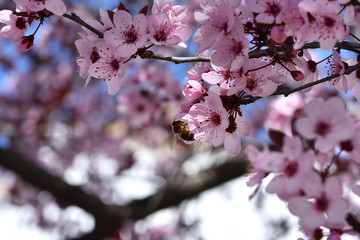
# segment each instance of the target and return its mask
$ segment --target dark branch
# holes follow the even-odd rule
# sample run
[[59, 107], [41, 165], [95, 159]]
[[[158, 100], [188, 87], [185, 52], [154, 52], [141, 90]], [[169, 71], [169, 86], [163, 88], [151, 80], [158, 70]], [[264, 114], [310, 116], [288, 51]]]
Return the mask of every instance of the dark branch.
[[[169, 57], [158, 55], [159, 54], [154, 54], [149, 56], [149, 58], [173, 62], [176, 64], [182, 63], [193, 62], [210, 62], [210, 58], [208, 57], [203, 56], [191, 57], [175, 57], [167, 56]], [[360, 43], [350, 42], [345, 41], [343, 42], [339, 42], [335, 44], [335, 48], [344, 49], [358, 53], [360, 52]], [[266, 56], [269, 56], [274, 50], [269, 48], [267, 49], [261, 50], [249, 53], [249, 58], [258, 58]], [[305, 45], [300, 49], [315, 49], [320, 48], [320, 46], [319, 42], [310, 42], [310, 43], [303, 44]], [[276, 51], [288, 51], [292, 49], [293, 49], [293, 45], [286, 45], [282, 46], [279, 46], [275, 47]]]
[[[121, 212], [119, 208], [105, 204], [97, 197], [88, 193], [84, 192], [81, 188], [69, 185], [60, 178], [50, 174], [35, 164], [30, 160], [12, 150], [6, 150], [0, 149], [0, 164], [6, 168], [13, 171], [25, 181], [41, 189], [49, 192], [58, 199], [63, 201], [68, 204], [77, 205], [94, 216], [97, 227], [99, 222], [108, 222], [108, 226], [102, 226], [101, 231], [102, 237], [111, 234], [114, 230], [113, 223], [115, 222], [118, 227], [123, 221], [127, 217], [125, 213]], [[87, 238], [90, 239], [102, 239], [100, 238]]]
[[74, 13], [69, 14], [65, 13], [64, 15], [63, 13], [63, 17], [67, 18], [75, 22], [76, 22], [85, 27], [91, 31], [98, 35], [99, 38], [103, 38], [103, 33], [102, 33], [98, 30], [91, 26], [85, 22], [78, 16]]
[[167, 57], [156, 54], [152, 54], [150, 58], [152, 59], [156, 59], [161, 60], [173, 62], [176, 64], [182, 63], [193, 62], [210, 62], [210, 58], [209, 57], [201, 56], [200, 55], [196, 57]]
[[[210, 62], [210, 58], [205, 56], [189, 57], [179, 57], [163, 56], [156, 54], [152, 54], [147, 57], [150, 59], [155, 59], [173, 62], [176, 64], [182, 63], [193, 62]], [[103, 33], [91, 26], [74, 13], [69, 14], [65, 13], [63, 17], [67, 18], [85, 27], [91, 31], [98, 35], [99, 38], [103, 38]], [[339, 42], [335, 44], [334, 48], [344, 49], [358, 53], [360, 52], [360, 43], [343, 41], [344, 42]], [[273, 49], [267, 48], [269, 49], [257, 50], [249, 53], [249, 58], [257, 58], [265, 56], [269, 56]], [[308, 43], [305, 43], [301, 49], [315, 49], [320, 48], [319, 42], [312, 42]], [[287, 51], [293, 49], [293, 45], [289, 44], [291, 45], [275, 46], [276, 51]]]
[[204, 171], [194, 176], [188, 176], [176, 183], [170, 183], [158, 192], [151, 196], [140, 200], [135, 200], [127, 205], [123, 206], [118, 206], [108, 205], [104, 203], [97, 197], [85, 192], [79, 187], [72, 186], [64, 182], [61, 178], [51, 175], [28, 159], [12, 150], [6, 150], [0, 149], [0, 164], [6, 168], [18, 174], [21, 178], [34, 186], [49, 192], [58, 199], [65, 201], [66, 203], [76, 205], [85, 210], [94, 216], [96, 222], [95, 229], [91, 232], [77, 239], [78, 240], [88, 240], [101, 239], [112, 234], [120, 228], [125, 221], [130, 220], [137, 220], [142, 218], [161, 209], [176, 205], [185, 200], [196, 196], [204, 191], [241, 176], [245, 174], [248, 166], [246, 161], [242, 159], [229, 160], [223, 164]]
[[350, 213], [348, 213], [346, 217], [346, 220], [349, 225], [352, 226], [353, 230], [359, 233], [360, 233], [360, 223], [358, 219]]
[[[331, 75], [323, 78], [314, 82], [309, 83], [297, 88], [292, 89], [288, 90], [279, 90], [272, 94], [272, 96], [277, 95], [284, 95], [285, 97], [295, 92], [297, 92], [305, 89], [316, 85], [325, 82], [330, 81], [330, 80], [340, 76], [339, 72], [335, 74]], [[345, 70], [344, 74], [347, 75], [351, 73], [360, 67], [360, 63], [357, 64], [349, 67]]]
[[201, 172], [194, 176], [190, 176], [185, 178], [180, 182], [176, 184], [169, 184], [166, 188], [151, 196], [141, 200], [137, 200], [128, 205], [133, 211], [132, 218], [136, 220], [144, 218], [149, 214], [168, 207], [177, 205], [184, 200], [195, 197], [200, 193], [206, 190], [217, 186], [221, 184], [244, 175], [247, 171], [248, 167], [248, 163], [243, 159], [236, 159], [234, 160], [229, 160], [223, 164]]
[[[299, 87], [292, 89], [287, 89], [289, 88], [283, 89], [279, 89], [269, 96], [285, 95], [284, 96], [286, 97], [291, 94], [314, 86], [324, 82], [330, 81], [330, 80], [340, 76], [340, 75], [341, 74], [337, 73], [323, 78], [314, 82], [309, 83]], [[244, 105], [252, 103], [262, 98], [262, 97], [257, 96], [246, 99], [243, 99], [241, 104]], [[351, 73], [357, 69], [360, 68], [360, 63], [357, 64], [349, 67], [345, 70], [344, 74], [347, 75]]]

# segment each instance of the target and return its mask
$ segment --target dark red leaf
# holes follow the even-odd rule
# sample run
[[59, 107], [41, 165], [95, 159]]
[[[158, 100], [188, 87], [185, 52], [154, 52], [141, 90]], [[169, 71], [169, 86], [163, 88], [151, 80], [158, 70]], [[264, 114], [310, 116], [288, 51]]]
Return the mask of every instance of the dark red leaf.
[[131, 12], [126, 8], [122, 2], [121, 1], [117, 9], [119, 10], [123, 10], [128, 12], [129, 13]]
[[107, 12], [111, 21], [113, 22], [113, 20], [114, 12], [109, 10], [107, 10]]
[[304, 74], [299, 71], [295, 71], [297, 70], [293, 71], [290, 72], [292, 77], [293, 77], [294, 80], [298, 81], [302, 81], [304, 78]]
[[139, 12], [139, 14], [144, 14], [146, 17], [147, 14], [149, 5], [147, 5], [143, 7]]
[[280, 147], [284, 146], [283, 145], [283, 143], [285, 135], [283, 132], [273, 129], [269, 129], [268, 133], [269, 137], [274, 143]]

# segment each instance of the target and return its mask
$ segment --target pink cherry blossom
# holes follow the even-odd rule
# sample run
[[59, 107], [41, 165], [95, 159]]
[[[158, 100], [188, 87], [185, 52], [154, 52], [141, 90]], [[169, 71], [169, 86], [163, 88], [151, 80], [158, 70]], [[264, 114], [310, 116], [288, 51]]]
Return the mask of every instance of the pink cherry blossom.
[[[109, 16], [109, 12], [106, 11], [102, 9], [99, 9], [100, 20], [96, 20], [91, 18], [88, 18], [88, 16], [84, 16], [83, 19], [90, 25], [102, 33], [106, 33], [105, 32], [110, 30], [115, 27], [111, 17]], [[103, 38], [99, 38], [99, 36], [92, 31], [84, 27], [81, 28], [86, 32], [86, 36], [89, 42], [90, 41], [94, 46], [101, 42], [105, 40]]]
[[352, 159], [358, 163], [360, 163], [360, 135], [358, 134], [360, 130], [360, 123], [358, 122], [357, 121], [355, 128], [355, 129], [351, 137], [350, 138], [340, 142], [339, 145], [340, 149], [347, 152], [352, 158]]
[[[258, 59], [250, 59], [249, 62], [248, 70], [245, 74], [246, 80], [247, 82], [244, 91], [254, 96], [262, 96], [262, 97], [271, 95], [272, 93], [276, 91], [278, 85], [282, 84], [285, 80], [285, 75], [280, 71], [275, 70], [270, 66], [265, 66], [269, 63]], [[255, 71], [250, 71], [253, 69], [259, 69]]]
[[299, 94], [295, 93], [288, 96], [288, 97], [281, 96], [275, 97], [277, 98], [270, 102], [269, 108], [267, 112], [267, 116], [265, 122], [265, 127], [269, 129], [274, 129], [279, 130], [290, 136], [292, 131], [291, 130], [291, 126], [293, 118], [294, 113], [302, 108], [304, 104]]
[[6, 26], [2, 27], [1, 31], [1, 35], [5, 38], [12, 38], [15, 43], [19, 42], [26, 32], [28, 27], [28, 25], [27, 20], [23, 17], [19, 17], [14, 14], [11, 10], [1, 10], [0, 13], [0, 23], [6, 24]]
[[282, 153], [278, 152], [270, 151], [268, 145], [265, 144], [263, 150], [261, 151], [255, 147], [250, 145], [246, 148], [246, 152], [250, 162], [251, 162], [253, 170], [253, 172], [263, 172], [267, 173], [274, 172], [279, 172], [282, 168]]
[[213, 63], [212, 66], [211, 70], [201, 75], [204, 80], [205, 81], [211, 84], [217, 84], [223, 89], [227, 91], [228, 95], [231, 95], [236, 93], [244, 89], [246, 85], [246, 79], [243, 75], [242, 69], [237, 70], [239, 71], [234, 71], [234, 72], [227, 68], [223, 67], [217, 66]]
[[249, 10], [259, 14], [254, 19], [258, 22], [266, 24], [271, 24], [275, 22], [280, 23], [279, 19], [277, 19], [277, 17], [281, 12], [285, 10], [283, 5], [280, 3], [283, 1], [277, 0], [265, 0], [261, 1], [257, 0], [258, 1], [250, 0], [245, 0], [245, 5]]
[[358, 62], [353, 58], [341, 59], [339, 52], [335, 51], [333, 53], [333, 60], [330, 66], [331, 71], [329, 71], [329, 74], [336, 74], [336, 73], [340, 74], [340, 76], [332, 79], [329, 83], [331, 86], [335, 86], [338, 91], [342, 91], [346, 93], [347, 91], [352, 89], [355, 85], [357, 82], [356, 78], [354, 74], [345, 75], [344, 73], [346, 67], [354, 65]]
[[250, 131], [249, 130], [249, 125], [245, 120], [245, 112], [239, 107], [236, 112], [235, 116], [231, 115], [229, 117], [229, 125], [226, 130], [224, 142], [224, 147], [228, 154], [232, 156], [236, 156], [240, 153], [241, 149], [241, 136], [248, 136]]
[[279, 152], [270, 151], [268, 145], [264, 144], [263, 150], [261, 151], [255, 147], [250, 145], [246, 147], [245, 151], [250, 162], [252, 167], [251, 171], [252, 175], [247, 183], [248, 186], [256, 186], [254, 193], [249, 197], [252, 198], [256, 194], [262, 184], [264, 178], [265, 178], [272, 172], [279, 172], [282, 167], [282, 154]]
[[[354, 8], [351, 4], [350, 6], [348, 6], [346, 11], [344, 15], [345, 20], [344, 18], [344, 20], [346, 24], [349, 24], [357, 28], [358, 29], [360, 29], [360, 6], [354, 6]], [[353, 13], [349, 12], [351, 11], [355, 12]], [[347, 20], [345, 17], [349, 18]], [[350, 15], [351, 16], [346, 16], [348, 15]], [[354, 9], [352, 10], [353, 7]], [[353, 15], [355, 16], [352, 16]]]
[[360, 184], [357, 184], [353, 185], [351, 189], [353, 193], [360, 197]]
[[[300, 85], [304, 85], [315, 81], [318, 80], [318, 73], [317, 66], [316, 62], [313, 61], [311, 56], [309, 52], [305, 49], [304, 51], [303, 49], [303, 57], [297, 57], [291, 60], [295, 63], [294, 64], [296, 69], [300, 71], [303, 75], [305, 77], [301, 81], [297, 81]], [[307, 92], [311, 90], [311, 88], [307, 88], [305, 91]]]
[[190, 80], [202, 81], [202, 74], [206, 72], [210, 71], [210, 64], [205, 62], [200, 62], [202, 63], [197, 63], [188, 71], [187, 71], [186, 75], [189, 79]]
[[354, 95], [356, 99], [358, 102], [359, 104], [360, 102], [360, 84], [359, 83], [355, 85], [354, 90]]
[[24, 36], [22, 37], [20, 42], [19, 43], [19, 50], [23, 52], [27, 51], [33, 46], [34, 42], [34, 35], [30, 35], [28, 36]]
[[66, 7], [63, 1], [64, 0], [41, 0], [43, 1], [35, 0], [14, 0], [21, 8], [25, 8], [29, 10], [36, 11], [40, 11], [44, 9], [46, 9], [52, 12], [56, 15], [62, 15], [67, 12], [66, 11]]
[[321, 49], [326, 50], [331, 50], [334, 46], [337, 41], [344, 40], [346, 37], [346, 30], [343, 22], [338, 14], [340, 10], [340, 5], [335, 1], [331, 1], [325, 2], [321, 0], [304, 0], [298, 5], [306, 22], [301, 28], [298, 33], [297, 37], [298, 37], [296, 44], [293, 46], [296, 48], [300, 48], [307, 41], [320, 40], [320, 45]]
[[194, 13], [195, 19], [202, 25], [196, 32], [194, 36], [194, 42], [201, 48], [197, 51], [201, 52], [214, 46], [217, 42], [221, 41], [223, 37], [231, 31], [233, 27], [235, 22], [235, 18], [234, 16], [235, 12], [233, 7], [226, 1], [222, 2], [222, 4], [219, 2], [216, 3], [218, 6], [214, 8], [212, 4], [204, 2], [202, 4], [203, 11], [199, 11]]
[[303, 182], [308, 173], [312, 172], [313, 165], [316, 157], [312, 151], [303, 152], [303, 147], [300, 138], [296, 137], [292, 138], [288, 137], [285, 137], [284, 142], [282, 162], [282, 166], [280, 171], [278, 172], [279, 174], [275, 176], [267, 186], [266, 191], [270, 193], [274, 193], [278, 195], [278, 197], [284, 200], [288, 200], [293, 197], [299, 196], [302, 190]]
[[77, 60], [77, 64], [78, 64], [80, 70], [79, 73], [80, 77], [87, 80], [86, 81], [85, 86], [87, 86], [91, 78], [89, 74], [89, 69], [91, 65], [92, 64], [99, 60], [100, 56], [98, 52], [94, 49], [92, 45], [85, 35], [81, 33], [78, 34], [82, 37], [79, 39], [75, 41], [75, 45], [80, 55]]
[[350, 0], [339, 0], [339, 3], [345, 6], [345, 12], [343, 16], [344, 22], [346, 25], [353, 26], [359, 28], [359, 21], [358, 21], [360, 16], [359, 13], [359, 6], [356, 6], [360, 3], [358, 0], [356, 5], [356, 1], [353, 1], [352, 5]]
[[206, 89], [204, 85], [204, 81], [202, 78], [202, 74], [210, 70], [210, 64], [208, 63], [197, 63], [194, 67], [189, 70], [186, 75], [187, 76], [189, 80], [187, 84], [183, 86], [183, 95], [188, 99], [192, 101], [197, 99], [206, 94], [208, 90]]
[[156, 93], [147, 92], [143, 91], [139, 88], [137, 89], [132, 89], [132, 91], [126, 91], [122, 92], [117, 96], [118, 108], [117, 108], [120, 115], [127, 121], [128, 121], [131, 126], [135, 128], [141, 128], [145, 126], [161, 116], [161, 108], [159, 107], [161, 104], [160, 100], [156, 94]]
[[305, 196], [291, 198], [288, 205], [290, 212], [301, 218], [300, 224], [304, 231], [312, 238], [311, 230], [315, 230], [321, 226], [329, 228], [342, 229], [345, 225], [345, 217], [347, 213], [348, 203], [342, 197], [342, 189], [340, 179], [334, 176], [325, 179], [324, 183], [318, 174], [313, 172], [307, 175], [303, 185], [303, 189], [305, 193]]
[[240, 20], [236, 20], [234, 24], [235, 24], [233, 28], [230, 33], [224, 36], [221, 41], [217, 42], [213, 47], [215, 51], [211, 56], [211, 62], [219, 66], [226, 66], [230, 64], [235, 58], [240, 57], [247, 57], [249, 49], [249, 41], [244, 33], [243, 25]]
[[194, 80], [189, 80], [187, 84], [185, 85], [184, 86], [182, 91], [184, 96], [188, 99], [188, 100], [193, 101], [199, 98], [205, 94], [207, 93], [207, 89], [199, 82]]
[[298, 4], [303, 0], [282, 0], [278, 2], [281, 3], [283, 11], [280, 12], [276, 19], [278, 22], [282, 22], [286, 23], [283, 28], [280, 26], [275, 26], [275, 30], [271, 32], [273, 38], [273, 36], [275, 31], [281, 31], [281, 32], [277, 34], [279, 35], [284, 39], [278, 39], [281, 40], [285, 40], [285, 35], [286, 36], [294, 36], [297, 38], [302, 37], [297, 35], [300, 33], [300, 29], [304, 26], [305, 22], [305, 20], [302, 15], [298, 6]]
[[296, 129], [301, 135], [307, 139], [315, 139], [315, 149], [326, 152], [332, 148], [341, 141], [349, 139], [352, 135], [354, 130], [354, 120], [345, 110], [345, 104], [340, 98], [334, 97], [326, 101], [317, 98], [312, 100], [304, 106], [304, 111], [307, 117], [298, 119], [295, 124]]
[[116, 50], [106, 43], [100, 42], [97, 46], [98, 52], [100, 56], [98, 60], [90, 66], [89, 70], [89, 74], [94, 77], [100, 79], [104, 78], [108, 86], [108, 93], [112, 95], [116, 94], [119, 90], [121, 86], [123, 76], [125, 75], [126, 70], [121, 58]]
[[173, 46], [183, 43], [190, 38], [192, 32], [190, 27], [186, 25], [182, 24], [180, 25], [175, 23], [165, 12], [160, 12], [156, 14], [149, 16], [148, 21], [149, 37], [152, 43], [156, 45], [160, 45]]
[[224, 108], [221, 101], [220, 97], [215, 93], [209, 92], [207, 99], [207, 105], [199, 103], [192, 106], [189, 111], [189, 115], [192, 120], [193, 121], [189, 121], [189, 127], [190, 131], [194, 133], [195, 140], [204, 141], [208, 141], [212, 143], [216, 148], [223, 144], [225, 136], [225, 131], [229, 125], [229, 121], [227, 112]]
[[113, 20], [115, 27], [109, 30], [104, 33], [104, 38], [107, 43], [112, 45], [116, 47], [119, 52], [119, 56], [124, 57], [128, 57], [136, 53], [137, 49], [143, 47], [148, 40], [147, 34], [145, 33], [147, 24], [146, 18], [144, 14], [139, 14], [134, 17], [134, 20], [128, 11], [120, 10], [115, 12], [113, 16]]
[[171, 20], [173, 20], [175, 23], [182, 24], [182, 18], [183, 20], [186, 16], [187, 10], [187, 6], [183, 5], [173, 5], [173, 1], [171, 0], [154, 0], [153, 6], [152, 9], [152, 14], [154, 15], [160, 12], [164, 12], [167, 13]]

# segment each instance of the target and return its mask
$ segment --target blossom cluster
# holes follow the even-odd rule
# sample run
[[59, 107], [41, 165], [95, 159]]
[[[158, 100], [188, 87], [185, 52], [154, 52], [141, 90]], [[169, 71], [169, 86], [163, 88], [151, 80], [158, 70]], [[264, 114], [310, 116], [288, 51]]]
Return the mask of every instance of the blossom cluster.
[[[235, 105], [224, 112], [222, 119], [228, 120], [237, 118], [233, 110], [238, 109], [242, 112], [240, 105], [245, 103], [248, 98], [271, 96], [283, 83], [300, 86], [319, 80], [318, 66], [321, 62], [315, 62], [309, 51], [300, 48], [307, 42], [319, 40], [320, 49], [329, 50], [334, 48], [336, 42], [344, 40], [348, 36], [350, 27], [355, 24], [355, 12], [350, 18], [348, 14], [358, 6], [352, 6], [350, 2], [299, 0], [275, 1], [271, 0], [253, 1], [218, 1], [212, 2], [202, 1], [199, 10], [194, 13], [195, 18], [200, 24], [200, 28], [195, 32], [194, 41], [200, 48], [199, 53], [210, 57], [211, 64], [199, 63], [187, 73], [188, 82], [183, 89], [184, 96], [195, 103], [198, 101], [202, 102], [215, 93], [223, 99], [230, 96], [237, 99]], [[352, 58], [342, 60], [339, 53], [335, 50], [329, 62], [330, 68], [328, 73], [341, 75], [331, 80], [330, 85], [341, 91], [346, 92], [355, 87], [355, 97], [360, 100], [359, 91], [360, 87], [357, 83], [355, 74], [345, 75], [345, 69], [356, 64], [356, 59]], [[217, 146], [203, 128], [191, 127], [195, 141], [208, 141]], [[292, 43], [293, 48], [276, 49], [264, 57], [255, 57], [255, 53], [265, 47], [271, 49], [277, 46], [285, 46]], [[223, 140], [217, 142], [224, 142], [225, 136], [235, 128], [226, 122], [227, 126], [218, 129], [215, 137], [219, 137]], [[198, 118], [190, 111], [185, 114], [182, 120], [192, 125], [193, 120]], [[211, 118], [212, 111], [205, 111], [200, 114], [204, 119]], [[344, 16], [340, 14], [341, 4], [347, 6]], [[228, 151], [231, 155], [240, 151], [240, 142], [236, 142], [238, 151]], [[244, 136], [238, 132], [235, 136]], [[197, 125], [202, 121], [196, 120]], [[229, 149], [226, 144], [224, 149]], [[304, 91], [310, 91], [309, 87]], [[316, 10], [321, 8], [321, 12]], [[207, 137], [199, 137], [203, 135]]]
[[[355, 1], [294, 0], [278, 1], [270, 0], [258, 1], [242, 0], [233, 1], [201, 1], [198, 11], [194, 11], [194, 18], [200, 25], [194, 35], [194, 42], [200, 47], [198, 53], [209, 56], [211, 63], [199, 63], [187, 73], [188, 82], [183, 88], [183, 95], [193, 103], [185, 104], [182, 112], [174, 118], [185, 122], [198, 145], [204, 141], [212, 143], [216, 147], [223, 144], [230, 155], [237, 155], [241, 149], [240, 137], [250, 134], [244, 121], [245, 114], [240, 105], [252, 97], [266, 97], [272, 95], [280, 85], [295, 79], [296, 85], [303, 85], [316, 81], [318, 77], [318, 63], [313, 60], [311, 54], [301, 47], [307, 42], [318, 40], [321, 50], [332, 50], [336, 43], [343, 40], [349, 35], [351, 26], [357, 27], [358, 7]], [[108, 86], [108, 93], [113, 95], [119, 92], [129, 62], [138, 56], [142, 58], [152, 58], [153, 52], [148, 49], [155, 45], [187, 47], [185, 43], [191, 36], [193, 30], [183, 22], [188, 12], [186, 6], [174, 5], [171, 0], [154, 1], [149, 17], [145, 6], [134, 18], [122, 3], [113, 11], [100, 9], [100, 20], [86, 19], [91, 28], [83, 26], [83, 32], [79, 33], [81, 38], [75, 42], [79, 55], [77, 61], [80, 76], [86, 79], [86, 86], [91, 78], [104, 79]], [[67, 11], [63, 1], [47, 1], [17, 0], [17, 10], [13, 12], [9, 10], [1, 10], [1, 22], [7, 24], [2, 30], [2, 35], [20, 43], [20, 49], [24, 51], [32, 47], [36, 30], [32, 35], [24, 36], [28, 26], [35, 20], [39, 20], [41, 25], [45, 18], [52, 14], [61, 15]], [[360, 100], [360, 88], [355, 75], [345, 75], [346, 67], [355, 65], [357, 61], [353, 58], [342, 60], [338, 51], [334, 51], [329, 73], [341, 75], [330, 80], [330, 85], [334, 86], [340, 91], [346, 92], [355, 87], [355, 97]], [[265, 47], [270, 51], [265, 55], [256, 57], [256, 53]], [[290, 43], [293, 47], [287, 48]]]
[[[92, 77], [105, 80], [108, 85], [108, 90], [109, 94], [116, 94], [120, 89], [122, 81], [126, 71], [126, 63], [138, 55], [146, 54], [150, 44], [170, 46], [182, 45], [191, 36], [191, 28], [181, 22], [187, 8], [180, 6], [173, 6], [171, 2], [165, 1], [160, 4], [154, 4], [151, 15], [147, 18], [146, 15], [147, 7], [143, 8], [134, 18], [122, 3], [115, 11], [105, 11], [100, 8], [100, 21], [92, 20], [87, 21], [103, 35], [103, 39], [93, 32], [86, 29], [86, 33], [80, 34], [81, 38], [75, 42], [80, 55], [77, 62], [80, 68], [80, 76], [86, 79], [86, 85]], [[144, 46], [150, 41], [151, 42], [148, 47]]]
[[[187, 143], [195, 143], [197, 148], [204, 141], [216, 147], [223, 146], [231, 156], [237, 156], [241, 150], [241, 137], [250, 135], [250, 123], [245, 121], [245, 112], [242, 106], [272, 95], [288, 95], [294, 92], [284, 90], [292, 88], [306, 96], [314, 85], [327, 81], [338, 91], [346, 93], [353, 89], [355, 98], [360, 102], [359, 66], [360, 58], [341, 58], [343, 48], [359, 54], [359, 46], [346, 45], [348, 36], [357, 37], [350, 31], [360, 28], [360, 0], [342, 0], [336, 1], [316, 0], [234, 0], [210, 1], [202, 0], [192, 16], [199, 25], [192, 38], [198, 46], [198, 62], [186, 73], [188, 82], [182, 87], [182, 93], [189, 102], [181, 104], [182, 111], [174, 117], [175, 133]], [[298, 108], [284, 113], [287, 120], [291, 119], [291, 124], [270, 123], [279, 119], [273, 114], [274, 119], [268, 119], [267, 126], [280, 127], [278, 131], [270, 130], [270, 137], [278, 146], [278, 151], [270, 151], [266, 145], [263, 151], [249, 146], [246, 151], [255, 174], [250, 178], [249, 185], [256, 186], [256, 192], [262, 184], [264, 177], [273, 176], [266, 188], [266, 192], [275, 194], [288, 204], [290, 212], [299, 217], [301, 228], [310, 239], [320, 239], [325, 235], [324, 228], [329, 230], [329, 239], [339, 239], [342, 234], [349, 233], [352, 228], [346, 220], [351, 203], [343, 188], [344, 181], [349, 186], [352, 194], [359, 195], [358, 172], [347, 175], [351, 168], [360, 169], [359, 120], [347, 111], [344, 103], [338, 96], [324, 100], [316, 97], [305, 104], [298, 102], [291, 107]], [[158, 57], [150, 48], [159, 46], [184, 48], [193, 31], [186, 22], [189, 12], [186, 6], [173, 4], [173, 0], [154, 0], [150, 15], [146, 6], [134, 16], [122, 3], [114, 10], [99, 10], [100, 20], [88, 19], [74, 44], [79, 54], [77, 61], [80, 76], [87, 86], [91, 78], [104, 79], [111, 95], [117, 94], [120, 90], [131, 62], [138, 57], [145, 59], [156, 58], [172, 62], [172, 57]], [[122, 114], [128, 113], [132, 125], [140, 128], [148, 123], [152, 117], [158, 119], [161, 114], [157, 107], [162, 99], [160, 91], [164, 92], [164, 98], [180, 104], [175, 93], [177, 86], [161, 81], [170, 77], [148, 71], [138, 70], [139, 79], [125, 81], [126, 85], [135, 90], [131, 92], [123, 91], [117, 98], [121, 105], [117, 110]], [[0, 11], [0, 22], [6, 25], [0, 30], [3, 36], [14, 40], [22, 51], [29, 50], [33, 45], [35, 34], [46, 18], [55, 14], [74, 19], [74, 15], [67, 15], [63, 0], [14, 0], [17, 6], [15, 11], [5, 10]], [[315, 56], [308, 48], [319, 48], [325, 51], [333, 51], [320, 61], [315, 61]], [[328, 78], [318, 80], [320, 63], [328, 68]], [[29, 27], [35, 20], [40, 22], [33, 34], [25, 36]], [[154, 89], [146, 89], [146, 79], [151, 79]]]
[[287, 135], [280, 131], [269, 129], [269, 135], [278, 146], [281, 151], [271, 151], [266, 144], [263, 151], [248, 145], [246, 151], [252, 166], [253, 174], [248, 182], [248, 186], [257, 186], [256, 191], [260, 188], [264, 178], [269, 176], [271, 180], [265, 188], [266, 192], [274, 194], [287, 203], [291, 213], [299, 217], [301, 228], [310, 239], [320, 239], [327, 234], [329, 239], [339, 239], [342, 234], [346, 233], [351, 234], [351, 226], [345, 221], [352, 204], [350, 193], [345, 193], [345, 189], [350, 188], [353, 194], [358, 195], [358, 176], [346, 173], [347, 169], [359, 169], [360, 150], [358, 130], [360, 123], [355, 116], [346, 111], [344, 101], [338, 97], [332, 97], [325, 101], [315, 97], [303, 107], [302, 114], [294, 114], [293, 135]]
[[51, 10], [52, 14], [61, 15], [66, 12], [66, 6], [62, 0], [49, 0], [45, 1], [27, 0], [13, 0], [16, 4], [16, 11], [6, 10], [0, 10], [0, 23], [7, 24], [1, 30], [2, 36], [6, 38], [12, 38], [15, 44], [19, 44], [19, 49], [22, 51], [26, 51], [30, 49], [33, 45], [35, 35], [39, 27], [35, 31], [32, 35], [24, 36], [27, 32], [28, 26], [32, 24], [34, 20], [39, 20], [40, 22], [39, 26], [44, 22], [44, 18], [48, 16]]

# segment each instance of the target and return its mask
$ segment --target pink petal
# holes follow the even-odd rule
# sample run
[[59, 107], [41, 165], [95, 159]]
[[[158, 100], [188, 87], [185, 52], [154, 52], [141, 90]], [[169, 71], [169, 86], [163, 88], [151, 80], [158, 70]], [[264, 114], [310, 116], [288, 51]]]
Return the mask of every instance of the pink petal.
[[224, 146], [225, 150], [227, 151], [229, 155], [233, 156], [237, 156], [240, 153], [241, 149], [241, 139], [234, 133], [232, 134], [226, 133], [225, 137]]
[[312, 139], [315, 138], [314, 127], [313, 125], [308, 118], [299, 118], [295, 123], [295, 127], [298, 132], [303, 136], [308, 139]]
[[131, 27], [133, 21], [132, 17], [127, 11], [123, 10], [118, 10], [120, 11], [115, 12], [113, 17], [114, 21], [114, 23], [115, 27], [121, 29], [122, 31], [126, 31], [127, 29]]

